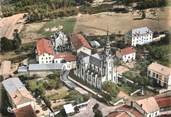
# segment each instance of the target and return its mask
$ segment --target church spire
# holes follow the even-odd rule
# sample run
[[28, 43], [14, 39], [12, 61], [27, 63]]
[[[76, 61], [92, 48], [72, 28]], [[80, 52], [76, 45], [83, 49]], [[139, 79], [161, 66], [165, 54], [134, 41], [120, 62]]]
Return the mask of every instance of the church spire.
[[110, 53], [110, 40], [108, 28], [107, 29], [107, 36], [106, 45], [105, 49], [107, 57]]

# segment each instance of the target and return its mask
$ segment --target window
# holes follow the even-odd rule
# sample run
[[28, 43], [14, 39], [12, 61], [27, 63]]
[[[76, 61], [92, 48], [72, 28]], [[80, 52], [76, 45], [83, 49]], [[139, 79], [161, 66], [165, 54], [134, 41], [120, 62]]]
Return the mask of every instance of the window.
[[156, 78], [158, 78], [158, 76], [160, 75], [156, 74]]
[[155, 73], [153, 73], [153, 77], [155, 77]]

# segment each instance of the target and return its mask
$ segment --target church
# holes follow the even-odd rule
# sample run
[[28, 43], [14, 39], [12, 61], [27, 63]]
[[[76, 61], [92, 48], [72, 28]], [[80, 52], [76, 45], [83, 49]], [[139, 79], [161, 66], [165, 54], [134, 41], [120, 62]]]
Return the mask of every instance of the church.
[[116, 83], [118, 83], [117, 75], [115, 70], [116, 66], [114, 64], [115, 58], [116, 57], [112, 55], [111, 50], [109, 36], [107, 32], [107, 39], [105, 49], [104, 51], [100, 53], [90, 54], [90, 55], [86, 53], [82, 52], [78, 53], [77, 57], [77, 64], [76, 68], [75, 75], [83, 80], [94, 87], [100, 89], [102, 88], [102, 85], [104, 81], [110, 81]]

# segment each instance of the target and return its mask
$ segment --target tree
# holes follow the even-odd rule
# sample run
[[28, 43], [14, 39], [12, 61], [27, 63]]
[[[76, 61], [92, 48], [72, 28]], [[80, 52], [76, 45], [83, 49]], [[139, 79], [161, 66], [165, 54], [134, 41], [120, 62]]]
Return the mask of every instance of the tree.
[[18, 32], [18, 29], [15, 29], [13, 35], [14, 39], [13, 37], [14, 43], [15, 48], [19, 48], [21, 44], [21, 39]]
[[101, 111], [99, 109], [99, 104], [97, 103], [92, 107], [94, 108], [92, 108], [94, 113], [94, 117], [103, 117], [103, 115]]
[[116, 84], [110, 81], [105, 81], [102, 86], [102, 89], [107, 92], [113, 97], [117, 96], [117, 95], [119, 91], [119, 89]]
[[48, 106], [46, 107], [51, 108], [51, 103], [47, 97], [43, 97], [44, 103]]
[[94, 110], [95, 115], [94, 113], [94, 117], [103, 117], [103, 114], [102, 113], [98, 108], [95, 112]]
[[0, 40], [0, 51], [4, 52], [14, 50], [15, 49], [14, 45], [14, 41], [12, 40], [7, 39], [6, 37], [2, 37]]

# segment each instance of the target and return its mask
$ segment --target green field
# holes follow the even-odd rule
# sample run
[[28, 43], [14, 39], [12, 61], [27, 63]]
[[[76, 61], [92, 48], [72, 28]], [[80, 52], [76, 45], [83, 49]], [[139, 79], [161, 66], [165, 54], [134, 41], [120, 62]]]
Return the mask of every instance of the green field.
[[48, 37], [52, 34], [54, 33], [50, 31], [45, 31], [45, 29], [50, 28], [57, 27], [61, 25], [63, 26], [63, 31], [66, 33], [72, 33], [73, 32], [76, 20], [75, 18], [64, 18], [60, 19], [55, 19], [48, 22], [38, 31], [38, 33], [43, 35], [44, 36]]

